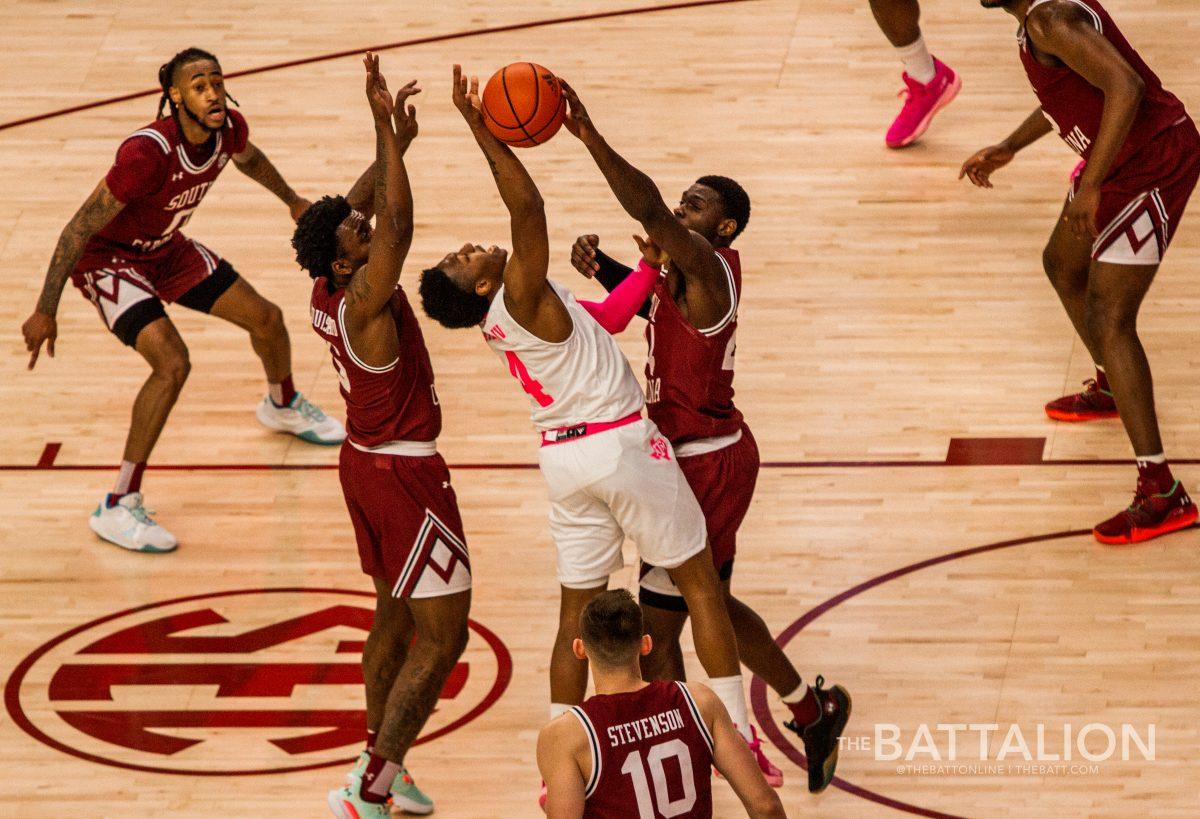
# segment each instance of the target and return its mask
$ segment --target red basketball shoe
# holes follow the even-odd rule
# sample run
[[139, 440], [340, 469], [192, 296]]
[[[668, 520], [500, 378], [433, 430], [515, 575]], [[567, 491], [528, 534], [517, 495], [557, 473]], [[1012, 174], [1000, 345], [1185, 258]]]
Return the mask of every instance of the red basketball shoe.
[[1076, 422], [1118, 417], [1118, 412], [1112, 393], [1100, 388], [1095, 379], [1088, 379], [1083, 382], [1085, 388], [1082, 392], [1061, 397], [1045, 405], [1045, 412], [1050, 419], [1061, 421]]
[[1140, 478], [1134, 499], [1129, 507], [1115, 516], [1097, 525], [1093, 530], [1094, 537], [1101, 543], [1116, 545], [1143, 542], [1190, 526], [1197, 521], [1198, 511], [1180, 481], [1176, 480], [1168, 492], [1162, 493], [1151, 493], [1151, 488]]

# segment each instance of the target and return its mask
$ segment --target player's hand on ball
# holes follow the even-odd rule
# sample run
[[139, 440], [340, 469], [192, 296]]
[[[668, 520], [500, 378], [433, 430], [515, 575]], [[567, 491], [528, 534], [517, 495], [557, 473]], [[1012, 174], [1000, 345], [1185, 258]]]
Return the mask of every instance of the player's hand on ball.
[[297, 197], [288, 205], [290, 215], [294, 222], [299, 220], [302, 215], [311, 205], [311, 201], [303, 197]]
[[650, 239], [634, 234], [633, 238], [642, 254], [643, 260], [652, 267], [661, 269], [669, 260], [667, 254], [656, 244]]
[[568, 113], [563, 123], [571, 134], [582, 139], [588, 132], [595, 132], [595, 128], [585, 107], [574, 90], [567, 82], [560, 80], [563, 91], [568, 103]]
[[407, 104], [407, 100], [422, 91], [417, 85], [418, 81], [414, 79], [409, 82], [398, 91], [395, 98], [392, 115], [396, 136], [402, 147], [407, 147], [418, 134], [418, 126], [415, 106]]
[[392, 114], [393, 104], [393, 99], [387, 87], [386, 80], [379, 72], [379, 56], [368, 51], [363, 60], [366, 71], [365, 90], [370, 108], [377, 123], [388, 121]]
[[462, 76], [462, 69], [460, 65], [454, 64], [453, 69], [452, 99], [455, 106], [473, 129], [485, 127], [481, 111], [481, 100], [479, 94], [479, 84], [478, 77], [472, 76], [468, 79]]
[[33, 369], [39, 356], [42, 344], [46, 342], [48, 355], [53, 358], [55, 354], [55, 342], [57, 334], [56, 318], [35, 310], [22, 326], [22, 330], [27, 348], [31, 355], [28, 365], [28, 369]]
[[592, 234], [579, 236], [572, 248], [571, 257], [571, 262], [575, 269], [588, 278], [593, 278], [600, 268], [596, 258], [596, 251], [599, 241], [599, 236]]
[[1003, 145], [994, 145], [981, 150], [968, 159], [962, 166], [958, 178], [967, 177], [973, 185], [983, 188], [992, 188], [990, 177], [992, 173], [1011, 162], [1015, 154], [1012, 150]]

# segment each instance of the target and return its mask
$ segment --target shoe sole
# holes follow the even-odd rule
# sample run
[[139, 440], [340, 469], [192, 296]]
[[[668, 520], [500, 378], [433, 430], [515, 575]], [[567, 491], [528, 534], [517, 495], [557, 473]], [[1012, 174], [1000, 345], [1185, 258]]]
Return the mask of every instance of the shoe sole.
[[255, 415], [260, 424], [269, 430], [279, 433], [290, 434], [308, 443], [324, 446], [336, 446], [341, 444], [344, 439], [322, 439], [315, 433], [311, 431], [297, 432], [284, 425], [280, 425], [268, 416], [263, 414], [261, 410], [263, 405], [261, 403], [256, 409]]
[[337, 819], [358, 819], [356, 810], [353, 818], [347, 814], [345, 806], [338, 790], [332, 790], [328, 792], [327, 802], [332, 812]]
[[393, 791], [391, 795], [394, 808], [406, 814], [417, 815], [428, 815], [433, 813], [435, 809], [435, 805], [425, 805], [421, 803], [409, 800]]
[[815, 794], [823, 792], [831, 782], [835, 775], [840, 747], [840, 738], [843, 733], [852, 711], [852, 701], [847, 691], [841, 685], [836, 685], [829, 689], [830, 693], [836, 691], [840, 693], [845, 703], [842, 716], [836, 724], [834, 750], [826, 759], [821, 769], [822, 781], [818, 787], [814, 789], [810, 780], [809, 787], [809, 792]]
[[956, 73], [955, 77], [927, 115], [918, 124], [917, 128], [903, 140], [897, 143], [885, 142], [890, 149], [899, 149], [911, 145], [927, 131], [937, 113], [954, 101], [961, 90], [962, 86], [961, 76]]
[[109, 535], [99, 530], [94, 523], [95, 517], [93, 516], [89, 518], [89, 528], [99, 537], [106, 542], [128, 551], [145, 554], [166, 554], [175, 551], [178, 547], [178, 543], [168, 548], [162, 548], [149, 545], [138, 546], [133, 544], [129, 541], [123, 541]]
[[1098, 542], [1108, 545], [1128, 545], [1143, 542], [1190, 527], [1197, 522], [1200, 512], [1196, 506], [1193, 505], [1181, 515], [1170, 517], [1157, 527], [1149, 528], [1134, 528], [1129, 535], [1116, 537], [1106, 536], [1093, 529], [1093, 535]]
[[1051, 409], [1047, 407], [1045, 410], [1047, 416], [1052, 420], [1066, 422], [1084, 422], [1103, 419], [1118, 418], [1119, 414], [1117, 410], [1107, 411], [1099, 411], [1084, 413], [1063, 412]]

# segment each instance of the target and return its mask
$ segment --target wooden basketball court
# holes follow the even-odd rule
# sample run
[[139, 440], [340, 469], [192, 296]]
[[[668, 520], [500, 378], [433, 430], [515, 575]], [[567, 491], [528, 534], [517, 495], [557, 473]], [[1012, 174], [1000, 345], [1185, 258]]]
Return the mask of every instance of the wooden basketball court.
[[[789, 815], [1195, 815], [1200, 778], [1200, 534], [1194, 529], [1129, 549], [1099, 547], [1087, 530], [1129, 501], [1135, 478], [1119, 422], [1067, 427], [1047, 422], [1041, 406], [1088, 376], [1090, 365], [1039, 266], [1075, 158], [1056, 138], [1043, 139], [981, 192], [955, 178], [963, 159], [1012, 130], [1036, 104], [1016, 58], [1011, 18], [973, 3], [928, 0], [923, 25], [932, 50], [964, 75], [964, 91], [916, 147], [887, 152], [882, 134], [897, 109], [898, 65], [863, 0], [711, 2], [661, 8], [658, 0], [523, 0], [484, 4], [447, 0], [366, 7], [311, 2], [52, 4], [13, 0], [1, 7], [0, 258], [6, 285], [0, 403], [7, 413], [0, 456], [0, 637], [8, 717], [0, 722], [2, 816], [327, 816], [325, 798], [357, 752], [361, 688], [352, 682], [367, 596], [336, 474], [336, 452], [265, 432], [252, 415], [263, 390], [261, 369], [240, 329], [172, 307], [194, 368], [145, 476], [146, 499], [182, 544], [172, 556], [127, 554], [94, 538], [85, 519], [111, 483], [144, 364], [110, 335], [78, 292], [63, 294], [57, 356], [28, 373], [19, 327], [33, 306], [59, 231], [108, 167], [119, 140], [152, 119], [158, 93], [44, 119], [40, 115], [152, 88], [158, 65], [188, 44], [216, 51], [230, 79], [256, 142], [303, 196], [345, 191], [374, 152], [357, 53], [375, 45], [392, 83], [419, 77], [421, 135], [408, 156], [417, 206], [417, 233], [402, 284], [465, 240], [507, 244], [507, 219], [481, 156], [448, 98], [451, 63], [484, 76], [514, 59], [537, 60], [571, 81], [611, 143], [656, 179], [668, 200], [705, 172], [735, 176], [752, 195], [753, 215], [739, 246], [745, 271], [736, 388], [765, 460], [753, 508], [741, 534], [734, 588], [763, 614], [807, 679], [818, 673], [849, 688], [856, 699], [835, 787], [811, 798], [775, 696], [753, 685], [752, 706], [788, 779], [782, 793]], [[525, 399], [476, 334], [426, 325], [446, 421], [439, 447], [451, 465], [475, 565], [474, 632], [463, 666], [408, 765], [445, 817], [536, 816], [535, 735], [547, 717], [547, 664], [559, 594]], [[308, 278], [292, 262], [287, 210], [241, 174], [229, 170], [187, 228], [285, 309], [298, 387], [332, 413], [343, 410], [326, 349], [307, 327]], [[1200, 311], [1200, 214], [1184, 222], [1141, 316], [1167, 450], [1184, 481], [1200, 487], [1196, 318]], [[564, 131], [548, 145], [522, 154], [547, 200], [555, 276], [585, 294], [599, 292], [568, 265], [575, 236], [595, 231], [610, 254], [631, 256], [633, 223], [625, 217], [583, 148]], [[1200, 111], [1199, 33], [1191, 0], [1111, 0], [1107, 6], [1171, 91]], [[1072, 743], [1089, 723], [1115, 731], [1115, 753], [1092, 762]], [[889, 758], [893, 725], [906, 752], [927, 726], [942, 757]], [[1122, 725], [1155, 742], [1151, 761], [1134, 743], [1122, 760]], [[634, 327], [621, 342], [639, 374], [646, 349]], [[727, 785], [714, 784], [719, 816], [741, 814]], [[964, 725], [953, 762], [938, 724]], [[1035, 761], [1004, 745], [1016, 725]], [[1107, 735], [1090, 728], [1084, 746], [1101, 757]], [[980, 755], [976, 725], [996, 725]], [[614, 582], [634, 586], [633, 561]]]

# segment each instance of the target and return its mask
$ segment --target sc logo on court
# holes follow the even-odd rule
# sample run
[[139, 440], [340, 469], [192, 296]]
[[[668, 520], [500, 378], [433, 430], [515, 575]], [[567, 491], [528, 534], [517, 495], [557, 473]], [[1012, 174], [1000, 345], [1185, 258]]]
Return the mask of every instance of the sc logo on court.
[[[366, 726], [360, 662], [362, 647], [373, 618], [373, 594], [333, 589], [287, 588], [216, 592], [154, 603], [105, 616], [70, 629], [36, 649], [16, 667], [5, 688], [5, 705], [15, 723], [43, 744], [83, 759], [126, 769], [175, 774], [222, 776], [282, 773], [351, 764], [361, 749]], [[499, 700], [511, 678], [512, 660], [504, 644], [489, 630], [471, 620], [471, 638], [467, 650], [444, 687], [435, 712], [416, 744], [436, 739], [469, 723]]]

